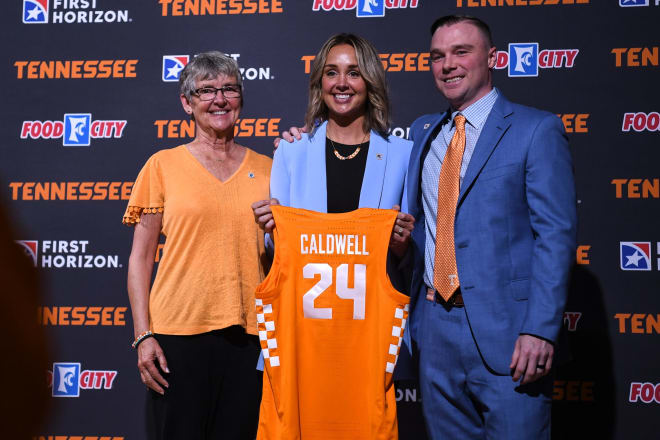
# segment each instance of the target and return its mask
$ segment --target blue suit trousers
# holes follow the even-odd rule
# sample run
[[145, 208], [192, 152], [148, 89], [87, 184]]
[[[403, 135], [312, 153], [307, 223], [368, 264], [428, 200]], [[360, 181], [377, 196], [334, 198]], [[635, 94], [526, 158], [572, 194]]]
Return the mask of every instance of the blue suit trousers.
[[465, 308], [448, 306], [426, 300], [420, 295], [417, 320], [419, 319], [418, 336], [420, 360], [419, 378], [423, 412], [429, 438], [436, 440], [500, 439], [505, 440], [539, 440], [550, 439], [550, 426], [552, 379], [549, 375], [536, 382], [522, 386], [512, 380], [511, 376], [498, 375], [489, 370], [483, 361], [473, 337]]

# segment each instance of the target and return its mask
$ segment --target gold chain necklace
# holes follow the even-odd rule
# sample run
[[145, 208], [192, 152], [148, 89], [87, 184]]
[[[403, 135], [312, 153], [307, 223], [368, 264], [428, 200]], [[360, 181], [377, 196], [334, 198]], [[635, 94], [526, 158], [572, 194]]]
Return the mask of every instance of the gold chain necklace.
[[328, 132], [328, 140], [330, 140], [333, 150], [334, 154], [338, 159], [343, 161], [353, 159], [359, 153], [361, 149], [361, 145], [365, 143], [368, 133], [368, 131], [363, 138], [362, 142], [358, 145], [354, 152], [347, 156], [342, 156], [337, 150], [334, 143], [330, 137]]

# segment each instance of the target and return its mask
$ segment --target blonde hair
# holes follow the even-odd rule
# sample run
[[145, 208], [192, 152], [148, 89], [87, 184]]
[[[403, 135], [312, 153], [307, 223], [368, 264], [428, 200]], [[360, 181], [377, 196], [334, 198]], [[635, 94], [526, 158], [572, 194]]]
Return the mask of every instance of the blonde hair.
[[388, 136], [390, 129], [390, 107], [385, 72], [382, 66], [379, 55], [373, 45], [365, 39], [353, 34], [341, 33], [332, 36], [325, 42], [314, 59], [311, 69], [309, 88], [309, 99], [305, 119], [305, 126], [312, 135], [319, 123], [328, 120], [329, 112], [322, 95], [322, 81], [323, 69], [326, 63], [329, 51], [336, 46], [346, 44], [354, 48], [360, 72], [367, 86], [367, 95], [365, 116], [363, 129], [367, 132], [373, 130], [384, 137]]

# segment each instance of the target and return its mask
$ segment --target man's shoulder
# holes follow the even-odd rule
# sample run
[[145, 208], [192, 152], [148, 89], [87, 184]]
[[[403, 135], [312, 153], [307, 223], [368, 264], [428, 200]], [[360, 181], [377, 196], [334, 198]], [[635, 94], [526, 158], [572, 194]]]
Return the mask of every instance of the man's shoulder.
[[491, 113], [495, 112], [499, 113], [500, 121], [510, 124], [510, 135], [509, 139], [516, 139], [517, 145], [527, 145], [523, 140], [526, 139], [531, 140], [535, 139], [543, 142], [551, 137], [556, 140], [555, 135], [565, 137], [565, 129], [561, 120], [557, 115], [545, 110], [505, 100], [495, 104]]
[[518, 103], [510, 101], [500, 95], [493, 109], [497, 109], [505, 115], [512, 114], [516, 119], [520, 119], [528, 121], [539, 121], [549, 117], [557, 118], [557, 116], [548, 111]]

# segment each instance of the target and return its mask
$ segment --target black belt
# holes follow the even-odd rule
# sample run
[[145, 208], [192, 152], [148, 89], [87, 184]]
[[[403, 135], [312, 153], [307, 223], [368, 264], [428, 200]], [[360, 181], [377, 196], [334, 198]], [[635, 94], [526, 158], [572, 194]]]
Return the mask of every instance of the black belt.
[[432, 300], [437, 303], [453, 307], [464, 307], [464, 304], [462, 294], [460, 291], [455, 292], [446, 302], [443, 298], [434, 288], [427, 288], [427, 299]]

